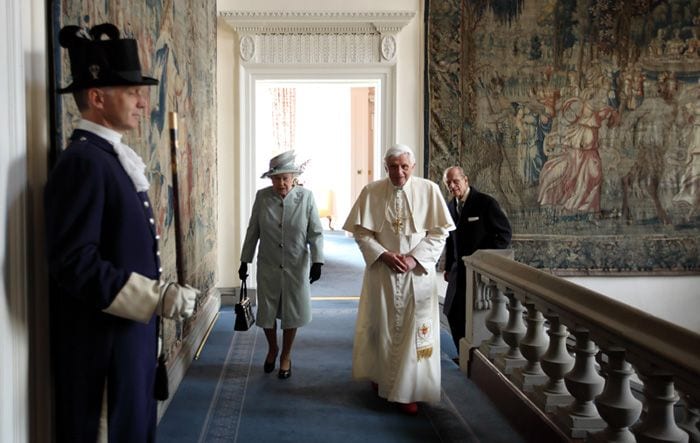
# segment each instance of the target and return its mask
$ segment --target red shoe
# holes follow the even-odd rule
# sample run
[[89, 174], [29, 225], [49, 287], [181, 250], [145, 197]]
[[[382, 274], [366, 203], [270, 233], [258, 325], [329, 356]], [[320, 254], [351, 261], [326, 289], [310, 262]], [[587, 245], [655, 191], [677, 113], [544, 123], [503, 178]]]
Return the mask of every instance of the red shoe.
[[409, 415], [417, 415], [418, 411], [418, 406], [416, 402], [411, 402], [413, 403], [398, 403], [399, 409], [402, 413]]

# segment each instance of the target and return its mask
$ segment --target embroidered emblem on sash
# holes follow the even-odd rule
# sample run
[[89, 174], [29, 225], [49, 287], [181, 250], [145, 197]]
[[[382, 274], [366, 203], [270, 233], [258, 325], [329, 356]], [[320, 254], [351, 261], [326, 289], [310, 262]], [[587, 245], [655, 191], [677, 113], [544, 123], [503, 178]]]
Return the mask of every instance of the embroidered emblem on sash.
[[419, 360], [431, 357], [433, 349], [432, 340], [433, 329], [432, 320], [427, 319], [417, 321], [416, 326], [416, 341], [417, 359]]

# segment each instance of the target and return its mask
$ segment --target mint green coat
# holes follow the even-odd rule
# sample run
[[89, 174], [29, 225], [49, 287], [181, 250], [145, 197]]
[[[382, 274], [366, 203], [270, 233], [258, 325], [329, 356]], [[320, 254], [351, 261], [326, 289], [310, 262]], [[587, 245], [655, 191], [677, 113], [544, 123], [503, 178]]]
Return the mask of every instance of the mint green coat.
[[252, 263], [257, 245], [257, 302], [256, 325], [265, 328], [273, 328], [276, 318], [281, 319], [280, 328], [285, 329], [302, 327], [311, 321], [310, 286], [309, 279], [310, 263], [324, 263], [322, 227], [312, 191], [296, 185], [283, 200], [270, 186], [257, 192], [241, 253], [241, 262]]

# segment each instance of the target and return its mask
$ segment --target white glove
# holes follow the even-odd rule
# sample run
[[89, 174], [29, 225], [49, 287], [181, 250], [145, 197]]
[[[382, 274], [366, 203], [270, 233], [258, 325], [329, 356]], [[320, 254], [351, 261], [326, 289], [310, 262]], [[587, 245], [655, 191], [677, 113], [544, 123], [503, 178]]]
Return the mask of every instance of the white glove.
[[161, 295], [159, 304], [156, 312], [163, 315], [166, 318], [184, 319], [188, 318], [193, 314], [196, 298], [200, 291], [189, 285], [182, 286], [176, 283], [168, 283], [161, 288]]

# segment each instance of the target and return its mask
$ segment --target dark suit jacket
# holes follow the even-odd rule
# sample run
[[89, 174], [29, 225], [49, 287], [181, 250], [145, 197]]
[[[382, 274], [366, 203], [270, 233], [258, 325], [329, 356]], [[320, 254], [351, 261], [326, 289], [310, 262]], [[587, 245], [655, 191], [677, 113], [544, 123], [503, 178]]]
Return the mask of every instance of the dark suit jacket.
[[57, 442], [95, 442], [101, 406], [102, 392], [108, 377], [110, 415], [114, 418], [109, 427], [110, 437], [116, 441], [152, 441], [155, 435], [157, 403], [153, 396], [153, 384], [157, 362], [157, 323], [155, 314], [147, 325], [103, 312], [112, 302], [133, 271], [156, 281], [160, 276], [157, 234], [151, 205], [145, 192], [137, 192], [110, 143], [91, 132], [75, 130], [68, 147], [60, 156], [48, 179], [45, 195], [46, 230], [50, 277], [51, 337], [56, 406]]
[[508, 219], [494, 198], [486, 194], [479, 192], [475, 187], [471, 187], [459, 217], [457, 215], [456, 200], [452, 199], [447, 205], [457, 228], [450, 232], [446, 243], [445, 268], [450, 273], [444, 308], [445, 314], [449, 314], [451, 309], [458, 306], [463, 309], [466, 286], [465, 281], [465, 267], [461, 258], [472, 254], [478, 249], [505, 249], [510, 247], [511, 239], [511, 227]]

